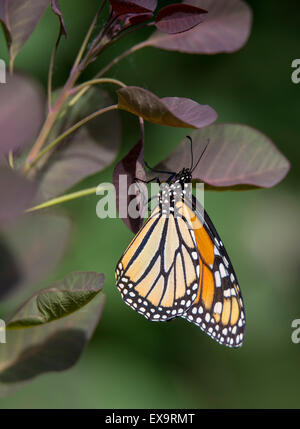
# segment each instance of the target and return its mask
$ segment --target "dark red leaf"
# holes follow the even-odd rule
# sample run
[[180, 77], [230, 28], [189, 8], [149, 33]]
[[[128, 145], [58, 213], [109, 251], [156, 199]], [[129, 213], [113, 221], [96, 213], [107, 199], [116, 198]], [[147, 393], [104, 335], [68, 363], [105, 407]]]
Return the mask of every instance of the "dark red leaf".
[[[142, 225], [143, 221], [142, 217], [133, 218], [129, 216], [125, 217], [128, 206], [135, 197], [135, 195], [128, 195], [129, 188], [132, 184], [136, 183], [135, 179], [137, 178], [142, 180], [146, 180], [146, 175], [144, 167], [144, 145], [140, 140], [131, 150], [115, 167], [113, 175], [113, 181], [116, 191], [116, 200], [117, 208], [126, 226], [134, 233], [138, 231]], [[141, 182], [137, 182], [137, 186], [136, 191], [139, 192], [139, 188], [142, 191], [145, 185]], [[120, 175], [124, 176], [122, 181], [120, 179]], [[124, 183], [126, 176], [127, 183]]]
[[203, 9], [191, 5], [185, 4], [174, 4], [165, 7], [159, 11], [156, 17], [155, 24], [157, 28], [161, 31], [165, 33], [174, 34], [184, 32], [189, 30], [193, 28], [204, 21], [207, 15], [207, 11]]
[[12, 220], [19, 215], [32, 204], [36, 191], [36, 186], [25, 178], [10, 169], [4, 167], [0, 167], [0, 223]]
[[21, 269], [18, 263], [17, 259], [5, 241], [4, 242], [1, 237], [0, 246], [0, 300], [1, 300], [11, 293], [19, 282], [22, 277]]
[[251, 10], [246, 2], [242, 0], [190, 0], [183, 3], [196, 6], [208, 11], [207, 17], [203, 23], [188, 31], [177, 34], [167, 34], [156, 30], [147, 41], [147, 46], [151, 46], [163, 49], [198, 54], [214, 54], [222, 52], [233, 52], [239, 49], [245, 44], [249, 37], [252, 23], [252, 14]]
[[0, 156], [7, 154], [11, 151], [22, 149], [33, 142], [37, 136], [45, 116], [45, 97], [39, 85], [34, 81], [22, 75], [15, 74], [12, 76], [7, 75], [7, 83], [4, 85], [0, 85], [0, 128], [1, 132], [0, 145]]
[[158, 1], [156, 0], [134, 0], [134, 2], [153, 12], [156, 10]]
[[49, 4], [49, 0], [0, 0], [0, 21], [4, 28], [7, 41], [10, 51], [10, 55], [12, 63], [38, 24]]
[[126, 110], [146, 120], [157, 124], [185, 128], [200, 128], [212, 124], [217, 118], [217, 114], [214, 109], [207, 105], [201, 105], [191, 99], [174, 97], [167, 97], [160, 99], [154, 94], [142, 88], [132, 86], [124, 88], [118, 91], [118, 97], [119, 101], [118, 105], [120, 109]]
[[139, 13], [143, 14], [151, 12], [155, 10], [157, 3], [157, 1], [149, 0], [129, 0], [131, 1], [123, 0], [110, 0], [111, 5], [114, 13], [117, 16], [132, 13], [134, 14]]
[[135, 25], [140, 24], [147, 21], [153, 17], [153, 13], [151, 11], [150, 13], [140, 14], [132, 14], [132, 15], [128, 17], [128, 22], [130, 26], [134, 26]]
[[[194, 160], [197, 161], [206, 146], [205, 152], [193, 174], [193, 179], [206, 183], [216, 190], [232, 189], [239, 190], [244, 190], [255, 187], [269, 188], [274, 186], [284, 179], [290, 168], [290, 163], [279, 151], [269, 138], [260, 132], [248, 126], [236, 124], [216, 124], [192, 133]], [[182, 163], [187, 150], [186, 138], [168, 158], [157, 166], [158, 169], [177, 171], [185, 167]]]
[[2, 248], [0, 247], [0, 299], [5, 298], [10, 298], [15, 291], [19, 296], [24, 293], [24, 300], [28, 293], [34, 292], [37, 283], [53, 272], [57, 265], [65, 255], [71, 233], [71, 223], [68, 217], [44, 211], [43, 213], [34, 213], [23, 216], [12, 223], [1, 228], [1, 236]]

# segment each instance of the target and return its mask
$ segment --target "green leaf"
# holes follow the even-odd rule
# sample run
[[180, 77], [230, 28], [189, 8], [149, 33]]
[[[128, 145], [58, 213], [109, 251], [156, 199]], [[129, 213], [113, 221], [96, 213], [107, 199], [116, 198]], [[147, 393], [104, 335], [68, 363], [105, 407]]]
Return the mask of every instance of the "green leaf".
[[0, 396], [4, 396], [19, 387], [22, 383], [46, 372], [66, 370], [77, 362], [86, 344], [90, 339], [99, 320], [104, 304], [104, 297], [101, 291], [104, 281], [104, 275], [92, 272], [82, 272], [68, 275], [65, 279], [52, 287], [44, 290], [30, 298], [10, 320], [7, 326], [7, 333], [6, 344], [1, 344], [0, 351]]
[[77, 272], [69, 275], [63, 280], [52, 287], [41, 291], [36, 294], [26, 302], [16, 314], [11, 318], [7, 324], [7, 329], [26, 328], [51, 322], [60, 318], [65, 317], [83, 307], [97, 295], [103, 287], [104, 279], [104, 275], [100, 275], [96, 273], [82, 272]]
[[118, 107], [129, 112], [141, 117], [146, 120], [157, 124], [176, 127], [187, 128], [201, 128], [214, 122], [217, 118], [217, 113], [209, 105], [201, 105], [194, 101], [186, 98], [170, 97], [166, 97], [161, 99], [149, 91], [142, 88], [132, 86], [123, 88], [118, 91], [118, 99], [119, 97]]

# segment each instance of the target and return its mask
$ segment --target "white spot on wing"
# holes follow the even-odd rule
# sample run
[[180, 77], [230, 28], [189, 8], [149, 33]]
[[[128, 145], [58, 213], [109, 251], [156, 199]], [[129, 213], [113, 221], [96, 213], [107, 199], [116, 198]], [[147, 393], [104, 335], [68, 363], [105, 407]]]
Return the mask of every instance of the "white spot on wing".
[[220, 274], [222, 278], [226, 277], [227, 274], [224, 266], [223, 263], [220, 263], [219, 268]]
[[221, 287], [221, 280], [219, 271], [215, 271], [214, 275], [215, 277], [216, 288], [217, 287]]

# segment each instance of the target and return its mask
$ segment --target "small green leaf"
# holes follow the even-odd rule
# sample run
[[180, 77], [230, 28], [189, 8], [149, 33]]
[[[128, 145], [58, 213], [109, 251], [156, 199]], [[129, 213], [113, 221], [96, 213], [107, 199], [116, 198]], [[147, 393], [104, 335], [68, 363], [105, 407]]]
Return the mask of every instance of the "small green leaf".
[[1, 344], [0, 351], [0, 397], [5, 396], [20, 387], [23, 383], [32, 379], [37, 376], [47, 372], [66, 370], [75, 364], [94, 331], [101, 315], [104, 303], [104, 296], [101, 292], [104, 281], [104, 275], [92, 272], [82, 272], [68, 275], [63, 281], [59, 282], [51, 288], [44, 290], [30, 298], [10, 320], [7, 326], [6, 344]]
[[70, 274], [62, 281], [51, 288], [40, 291], [27, 301], [16, 314], [11, 318], [7, 324], [7, 329], [24, 328], [29, 328], [38, 325], [45, 324], [69, 315], [83, 307], [99, 293], [103, 286], [104, 280], [104, 276], [96, 273], [91, 273], [79, 272]]

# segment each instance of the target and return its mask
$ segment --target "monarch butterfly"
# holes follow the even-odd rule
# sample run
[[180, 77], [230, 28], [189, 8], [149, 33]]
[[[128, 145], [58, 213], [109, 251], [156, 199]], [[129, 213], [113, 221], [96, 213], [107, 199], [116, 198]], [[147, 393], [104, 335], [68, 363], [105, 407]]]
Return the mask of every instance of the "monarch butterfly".
[[198, 164], [205, 150], [193, 168], [193, 157], [191, 168], [184, 168], [178, 173], [172, 173], [158, 195], [158, 203], [147, 220], [128, 246], [118, 263], [116, 269], [116, 283], [125, 303], [151, 321], [167, 321], [179, 316], [198, 326], [218, 343], [231, 347], [240, 347], [244, 341], [245, 319], [243, 300], [236, 275], [224, 246], [210, 218], [191, 192], [192, 173]]

